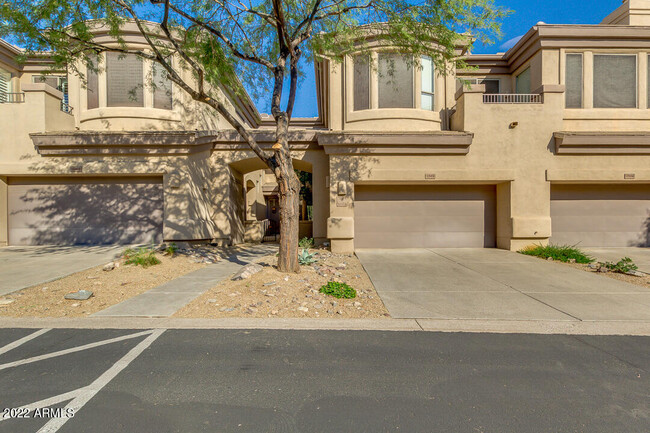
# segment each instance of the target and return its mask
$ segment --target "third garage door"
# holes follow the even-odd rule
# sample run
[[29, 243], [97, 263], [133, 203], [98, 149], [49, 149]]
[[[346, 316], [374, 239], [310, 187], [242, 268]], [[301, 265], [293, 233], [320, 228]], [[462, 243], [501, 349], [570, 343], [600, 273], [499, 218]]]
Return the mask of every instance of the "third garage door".
[[552, 243], [557, 244], [579, 245], [585, 247], [607, 247], [650, 246], [650, 242], [648, 230], [650, 226], [650, 185], [552, 185], [551, 192]]
[[495, 186], [491, 185], [465, 186], [374, 186], [356, 185], [355, 190], [355, 248], [400, 248], [494, 247], [496, 240], [496, 209]]

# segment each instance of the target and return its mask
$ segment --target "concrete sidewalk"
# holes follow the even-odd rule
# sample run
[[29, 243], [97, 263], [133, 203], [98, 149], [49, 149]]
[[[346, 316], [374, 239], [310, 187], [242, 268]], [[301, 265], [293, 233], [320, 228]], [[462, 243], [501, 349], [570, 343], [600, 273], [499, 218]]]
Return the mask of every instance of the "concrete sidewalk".
[[644, 287], [626, 283], [552, 262], [507, 251], [491, 249], [413, 249], [409, 250], [361, 250], [356, 253], [393, 318], [473, 320], [587, 321], [650, 321], [650, 291]]
[[100, 317], [112, 316], [129, 317], [168, 317], [222, 280], [229, 277], [236, 272], [244, 265], [262, 257], [273, 253], [277, 250], [277, 246], [266, 244], [234, 248], [232, 254], [219, 262], [180, 277], [120, 303], [98, 312], [92, 315]]

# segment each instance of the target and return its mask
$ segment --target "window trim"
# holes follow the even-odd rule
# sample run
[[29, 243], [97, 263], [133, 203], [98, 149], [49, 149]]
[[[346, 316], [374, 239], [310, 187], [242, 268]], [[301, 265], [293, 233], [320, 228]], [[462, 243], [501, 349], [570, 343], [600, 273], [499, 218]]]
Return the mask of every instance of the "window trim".
[[[432, 57], [428, 56], [422, 56], [421, 61], [422, 62], [427, 58], [431, 65], [431, 92], [424, 91], [422, 83], [424, 82], [422, 77], [423, 75], [424, 67], [422, 64], [422, 69], [419, 71], [420, 75], [420, 105], [419, 109], [427, 111], [436, 111], [436, 101], [435, 97], [436, 93], [435, 77], [436, 73], [435, 65]], [[426, 109], [422, 107], [422, 95], [426, 95], [431, 97], [431, 109]], [[414, 80], [414, 88], [416, 84]]]

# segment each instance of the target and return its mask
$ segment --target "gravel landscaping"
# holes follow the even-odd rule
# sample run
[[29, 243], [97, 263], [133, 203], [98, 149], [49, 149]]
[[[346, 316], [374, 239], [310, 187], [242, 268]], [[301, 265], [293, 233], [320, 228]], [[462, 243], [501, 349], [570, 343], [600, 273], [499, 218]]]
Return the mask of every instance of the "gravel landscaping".
[[[223, 281], [177, 312], [173, 317], [196, 318], [250, 317], [266, 318], [270, 317], [293, 318], [388, 318], [389, 314], [358, 259], [354, 256], [333, 254], [325, 250], [310, 250], [318, 261], [311, 265], [302, 266], [301, 274], [286, 274], [278, 272], [276, 268], [277, 260], [276, 256], [267, 256], [257, 261], [261, 268], [246, 278], [234, 281], [230, 279]], [[353, 299], [339, 299], [319, 293], [319, 288], [331, 281], [338, 281], [349, 285], [356, 290], [357, 296]]]
[[587, 264], [569, 263], [564, 263], [564, 264], [587, 272], [596, 273], [605, 277], [644, 287], [650, 289], [650, 275], [639, 272], [638, 274], [642, 276], [624, 274], [613, 272], [598, 272], [596, 268], [592, 265]]
[[[155, 255], [162, 263], [145, 268], [124, 264], [124, 259], [116, 260], [113, 265], [107, 264], [76, 273], [52, 282], [34, 286], [0, 297], [0, 316], [25, 317], [81, 317], [89, 315], [142, 293], [161, 284], [206, 266], [204, 257], [196, 253], [177, 255], [172, 258], [159, 252]], [[64, 299], [66, 295], [82, 290], [93, 291], [93, 296], [86, 300]]]

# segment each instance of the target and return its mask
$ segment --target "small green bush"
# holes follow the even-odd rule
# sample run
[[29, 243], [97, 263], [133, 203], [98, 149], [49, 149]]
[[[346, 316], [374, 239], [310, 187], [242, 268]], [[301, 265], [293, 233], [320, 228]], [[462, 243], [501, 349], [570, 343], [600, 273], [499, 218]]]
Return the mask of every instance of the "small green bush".
[[170, 256], [173, 257], [176, 253], [178, 250], [178, 248], [176, 244], [172, 242], [172, 243], [169, 244], [165, 250], [165, 254]]
[[159, 259], [155, 255], [155, 250], [151, 247], [141, 247], [136, 249], [129, 248], [123, 252], [123, 256], [126, 260], [125, 259], [125, 264], [130, 264], [138, 266], [145, 268], [161, 263]]
[[638, 266], [628, 257], [625, 257], [616, 263], [608, 262], [602, 263], [598, 263], [603, 267], [607, 269], [612, 272], [622, 273], [625, 274], [634, 271], [638, 270]]
[[332, 296], [336, 298], [341, 298], [352, 299], [356, 297], [356, 290], [347, 284], [338, 282], [331, 281], [319, 288], [319, 292], [328, 295]]
[[303, 238], [299, 240], [299, 247], [302, 248], [311, 248], [314, 246], [314, 242], [313, 238], [303, 237]]
[[307, 249], [303, 249], [299, 255], [298, 258], [300, 266], [301, 265], [309, 265], [317, 261], [314, 259], [314, 255], [313, 253], [309, 253]]
[[531, 245], [519, 251], [519, 253], [538, 257], [548, 259], [549, 257], [555, 260], [567, 262], [574, 258], [576, 263], [588, 264], [594, 261], [594, 259], [583, 252], [575, 246], [562, 245], [550, 245], [546, 246], [540, 245]]

